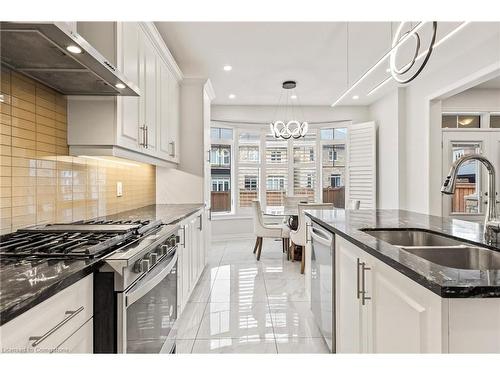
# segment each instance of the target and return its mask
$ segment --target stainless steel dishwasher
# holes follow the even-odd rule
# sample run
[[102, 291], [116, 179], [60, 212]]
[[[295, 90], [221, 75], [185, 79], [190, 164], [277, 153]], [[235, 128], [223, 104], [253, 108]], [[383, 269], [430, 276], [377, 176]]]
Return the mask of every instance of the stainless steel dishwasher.
[[316, 223], [313, 222], [310, 228], [311, 251], [311, 308], [316, 321], [325, 340], [331, 352], [335, 352], [335, 301], [334, 272], [335, 268], [334, 245], [334, 235]]

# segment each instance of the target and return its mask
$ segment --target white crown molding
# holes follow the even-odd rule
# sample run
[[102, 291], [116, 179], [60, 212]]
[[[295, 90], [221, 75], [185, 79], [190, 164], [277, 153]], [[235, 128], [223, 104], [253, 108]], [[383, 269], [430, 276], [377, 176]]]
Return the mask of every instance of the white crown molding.
[[178, 81], [182, 81], [184, 78], [184, 76], [168, 47], [153, 22], [138, 22], [144, 31], [149, 37], [153, 43], [156, 49], [172, 73], [174, 74]]

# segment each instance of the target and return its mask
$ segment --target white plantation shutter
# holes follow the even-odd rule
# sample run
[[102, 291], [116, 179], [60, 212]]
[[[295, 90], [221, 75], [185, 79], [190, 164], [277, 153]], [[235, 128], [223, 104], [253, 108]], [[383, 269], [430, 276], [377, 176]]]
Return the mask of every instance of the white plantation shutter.
[[346, 197], [347, 201], [352, 200], [360, 200], [360, 209], [376, 209], [376, 126], [374, 122], [368, 122], [366, 123], [351, 125], [348, 130], [347, 155]]

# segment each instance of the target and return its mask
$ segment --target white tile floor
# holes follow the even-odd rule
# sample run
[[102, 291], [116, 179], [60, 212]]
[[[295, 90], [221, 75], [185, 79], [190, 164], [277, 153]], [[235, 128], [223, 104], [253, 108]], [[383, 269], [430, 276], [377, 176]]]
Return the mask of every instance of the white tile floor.
[[261, 260], [257, 262], [253, 253], [254, 241], [244, 240], [212, 243], [209, 253], [209, 262], [185, 309], [179, 322], [177, 353], [327, 353], [328, 349], [322, 338], [309, 308], [309, 302], [304, 284], [304, 276], [300, 274], [300, 262], [288, 262], [282, 253], [281, 242], [268, 239], [263, 244]]

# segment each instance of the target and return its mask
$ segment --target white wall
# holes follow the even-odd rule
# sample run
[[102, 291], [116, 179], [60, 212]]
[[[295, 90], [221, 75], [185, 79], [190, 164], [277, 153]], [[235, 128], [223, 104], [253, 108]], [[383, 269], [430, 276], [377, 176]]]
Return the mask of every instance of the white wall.
[[203, 202], [203, 193], [202, 189], [203, 183], [203, 178], [199, 176], [176, 169], [171, 168], [157, 167], [156, 170], [156, 204], [186, 204]]
[[473, 88], [460, 93], [446, 99], [442, 100], [442, 108], [443, 112], [458, 112], [462, 111], [479, 112], [500, 112], [500, 89], [481, 89]]
[[[441, 149], [441, 119], [442, 101], [492, 78], [500, 73], [500, 23], [472, 23], [465, 29], [434, 50], [429, 64], [420, 76], [410, 83], [397, 101], [391, 92], [370, 106], [371, 113], [378, 118], [382, 131], [379, 135], [380, 164], [382, 169], [379, 179], [383, 180], [381, 188], [386, 187], [391, 191], [395, 190], [395, 172], [385, 173], [391, 182], [386, 184], [383, 170], [385, 162], [394, 167], [394, 162], [390, 160], [391, 155], [396, 155], [394, 143], [394, 139], [399, 139], [399, 203], [399, 208], [425, 213], [441, 215], [441, 198], [440, 187], [442, 182]], [[389, 129], [395, 129], [395, 110], [399, 116], [399, 134], [390, 138]], [[395, 201], [382, 193], [382, 207], [386, 202], [393, 205]], [[383, 123], [388, 124], [387, 138], [384, 133]], [[450, 100], [449, 105], [458, 105], [458, 99]], [[381, 155], [389, 150], [389, 155]]]
[[[300, 108], [308, 122], [352, 120], [355, 123], [369, 120], [369, 111], [367, 106], [341, 106], [333, 108], [329, 106], [303, 106]], [[242, 121], [265, 122], [269, 122], [273, 120], [273, 116], [275, 116], [276, 106], [234, 106], [212, 105], [212, 119], [228, 121], [234, 121], [238, 120]]]
[[500, 68], [500, 24], [473, 24], [465, 31], [458, 34], [434, 52], [440, 57], [433, 57], [440, 63], [427, 70], [406, 88], [406, 134], [405, 145], [406, 149], [405, 174], [406, 198], [402, 207], [412, 211], [435, 214], [441, 214], [441, 198], [440, 187], [442, 182], [441, 159], [441, 130], [440, 123], [431, 111], [430, 104], [431, 99], [443, 99], [476, 85]]
[[401, 169], [404, 167], [404, 154], [402, 144], [404, 141], [404, 88], [396, 89], [373, 104], [369, 108], [370, 118], [375, 121], [377, 125], [377, 208], [386, 209], [394, 209], [399, 208], [404, 197], [404, 182]]

